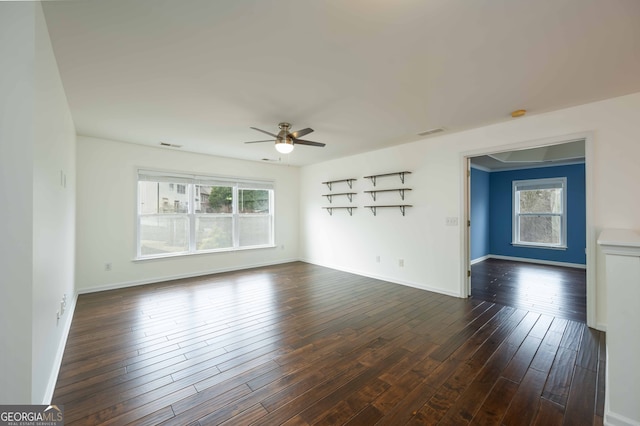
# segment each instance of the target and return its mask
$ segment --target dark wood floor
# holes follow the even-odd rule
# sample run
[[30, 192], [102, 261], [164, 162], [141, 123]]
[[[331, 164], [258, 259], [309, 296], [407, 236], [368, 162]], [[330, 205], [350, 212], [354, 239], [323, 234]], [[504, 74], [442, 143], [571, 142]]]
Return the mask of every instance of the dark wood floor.
[[474, 299], [454, 298], [303, 263], [296, 263], [84, 295], [79, 297], [53, 400], [57, 404], [64, 404], [66, 425], [110, 424], [165, 425], [251, 424], [268, 425], [337, 425], [494, 424], [517, 425], [602, 424], [604, 400], [605, 335], [578, 322]]
[[471, 266], [472, 275], [471, 279], [472, 297], [484, 301], [492, 302], [540, 313], [577, 321], [586, 322], [586, 273], [584, 269], [545, 265], [494, 259], [489, 259]]

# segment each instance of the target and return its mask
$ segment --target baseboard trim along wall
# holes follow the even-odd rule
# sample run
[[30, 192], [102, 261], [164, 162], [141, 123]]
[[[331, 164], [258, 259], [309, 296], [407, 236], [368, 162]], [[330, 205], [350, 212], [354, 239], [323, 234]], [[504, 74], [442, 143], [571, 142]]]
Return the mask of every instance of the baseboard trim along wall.
[[471, 260], [470, 263], [472, 265], [479, 263], [488, 259], [491, 258], [491, 255], [487, 255]]
[[552, 261], [535, 259], [515, 257], [490, 254], [476, 259], [471, 260], [470, 264], [473, 265], [488, 259], [494, 259], [514, 261], [530, 263], [547, 265], [567, 267], [582, 269], [586, 269], [586, 264], [580, 264], [564, 262]]
[[118, 289], [162, 282], [208, 275], [235, 271], [268, 266], [299, 261], [301, 260], [296, 258], [294, 259], [288, 259], [271, 262], [258, 263], [233, 267], [227, 268], [221, 268], [210, 270], [167, 276], [157, 277], [146, 279], [123, 282], [116, 283], [88, 288], [79, 289], [77, 294], [86, 294], [98, 292]]
[[419, 289], [454, 297], [461, 298], [460, 294], [443, 290], [439, 288], [426, 285], [421, 283], [403, 280], [400, 280], [394, 277], [379, 275], [355, 269], [340, 267], [333, 265], [321, 263], [306, 259], [301, 259], [301, 261], [311, 264], [358, 275], [370, 278]]
[[62, 361], [74, 314], [77, 300], [77, 293], [72, 296], [72, 297], [63, 315], [64, 321], [62, 325], [64, 328], [61, 340], [59, 341], [52, 370], [48, 381], [43, 400], [41, 404], [46, 405], [50, 405], [54, 392]]
[[640, 426], [640, 423], [632, 419], [626, 418], [627, 417], [612, 412], [607, 409], [605, 412], [604, 420], [604, 424], [611, 426]]

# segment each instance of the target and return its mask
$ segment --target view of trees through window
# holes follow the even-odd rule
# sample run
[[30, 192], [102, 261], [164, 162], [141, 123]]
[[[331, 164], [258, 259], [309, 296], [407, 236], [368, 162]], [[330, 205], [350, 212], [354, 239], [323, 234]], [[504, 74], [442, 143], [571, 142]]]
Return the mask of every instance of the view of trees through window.
[[[237, 210], [239, 217], [237, 222], [240, 246], [250, 246], [267, 244], [270, 238], [269, 213], [270, 199], [268, 190], [244, 189], [237, 189]], [[210, 217], [203, 215], [198, 217], [196, 242], [198, 250], [209, 250], [229, 246], [232, 242], [232, 233], [231, 222], [228, 218], [218, 217]], [[205, 187], [208, 192], [207, 201], [206, 213], [233, 213], [233, 187]]]
[[273, 234], [273, 220], [271, 208], [273, 190], [244, 188], [233, 185], [178, 184], [168, 181], [141, 180], [138, 184], [139, 206], [139, 231], [138, 252], [141, 257], [177, 253], [184, 253], [255, 246], [262, 246], [272, 244]]
[[269, 210], [269, 198], [268, 191], [264, 190], [241, 189], [239, 192], [238, 208], [240, 213], [262, 213]]
[[527, 190], [519, 191], [520, 217], [520, 242], [526, 242], [552, 244], [557, 245], [561, 243], [562, 190], [558, 188], [548, 189]]
[[513, 242], [516, 243], [552, 246], [562, 246], [566, 244], [565, 240], [566, 236], [565, 201], [566, 178], [548, 178], [513, 182], [514, 210], [514, 229]]
[[[198, 185], [197, 190], [201, 194], [203, 203], [200, 210], [204, 213], [232, 213], [233, 187], [209, 186]], [[256, 213], [268, 211], [269, 207], [269, 192], [266, 190], [244, 189], [238, 189], [238, 209], [239, 213]]]
[[201, 194], [202, 205], [201, 210], [202, 213], [232, 213], [233, 188], [228, 186], [211, 186], [197, 185]]

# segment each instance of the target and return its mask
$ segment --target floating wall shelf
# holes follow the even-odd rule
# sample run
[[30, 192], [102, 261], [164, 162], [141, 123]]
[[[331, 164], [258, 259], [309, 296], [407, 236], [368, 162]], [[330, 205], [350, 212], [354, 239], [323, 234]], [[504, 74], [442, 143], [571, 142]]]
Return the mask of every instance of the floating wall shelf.
[[332, 202], [332, 197], [337, 196], [347, 196], [350, 202], [352, 202], [353, 196], [354, 195], [358, 194], [354, 192], [346, 192], [344, 193], [337, 193], [327, 194], [323, 194], [324, 197], [328, 197], [327, 198], [330, 203]]
[[379, 205], [375, 206], [372, 205], [368, 206], [363, 206], [370, 209], [374, 216], [376, 216], [376, 210], [379, 208], [399, 208], [403, 216], [405, 216], [405, 209], [408, 207], [412, 207], [412, 205]]
[[411, 191], [411, 188], [397, 188], [393, 189], [375, 190], [368, 191], [364, 191], [364, 193], [369, 193], [372, 197], [375, 202], [376, 200], [376, 194], [382, 192], [393, 192], [398, 191], [400, 195], [402, 200], [404, 200], [405, 196], [405, 191]]
[[[340, 196], [346, 196], [351, 204], [353, 201], [353, 196], [357, 194], [356, 192], [339, 192], [334, 193], [330, 193], [321, 195], [326, 198], [332, 204], [333, 197]], [[352, 178], [345, 178], [347, 179], [334, 180], [322, 182], [322, 184], [326, 184], [331, 192], [334, 184], [341, 183], [346, 183], [351, 189], [353, 186], [353, 182], [358, 179]], [[332, 216], [334, 209], [338, 209], [347, 210], [350, 216], [354, 215], [353, 214], [353, 210], [357, 207], [353, 206], [327, 206], [322, 208], [327, 210], [328, 214]]]
[[330, 215], [332, 215], [334, 209], [346, 209], [351, 217], [353, 212], [353, 209], [357, 208], [358, 207], [354, 207], [347, 206], [343, 207], [322, 207], [327, 210]]
[[411, 174], [411, 172], [409, 171], [400, 171], [402, 172], [397, 172], [381, 174], [366, 176], [363, 177], [372, 181], [374, 187], [375, 185], [376, 187], [376, 182], [377, 178], [381, 177], [392, 176], [399, 176], [402, 183], [404, 184], [406, 174]]
[[348, 184], [349, 188], [352, 188], [353, 182], [357, 180], [358, 179], [353, 178], [350, 178], [346, 179], [337, 180], [322, 182], [322, 184], [326, 184], [330, 191], [331, 189], [332, 191], [332, 186], [334, 183], [338, 183], [345, 182]]

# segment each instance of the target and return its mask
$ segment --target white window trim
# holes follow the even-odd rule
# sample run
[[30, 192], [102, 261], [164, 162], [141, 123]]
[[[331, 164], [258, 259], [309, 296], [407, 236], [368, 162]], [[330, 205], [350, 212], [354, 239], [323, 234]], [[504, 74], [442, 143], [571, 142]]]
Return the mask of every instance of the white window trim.
[[[275, 183], [270, 181], [208, 175], [194, 175], [177, 172], [143, 169], [137, 169], [135, 182], [136, 188], [136, 205], [135, 209], [136, 225], [136, 244], [134, 261], [142, 261], [175, 257], [190, 256], [223, 252], [241, 251], [276, 247], [275, 240]], [[141, 255], [141, 238], [140, 219], [143, 215], [140, 211], [140, 196], [138, 185], [141, 175], [158, 177], [162, 180], [182, 183], [186, 184], [186, 190], [189, 195], [189, 209], [187, 213], [173, 215], [182, 217], [186, 215], [189, 222], [189, 247], [187, 251], [149, 255]], [[232, 217], [233, 234], [233, 246], [208, 250], [196, 250], [195, 225], [196, 217], [204, 214], [195, 212], [195, 202], [194, 185], [201, 183], [212, 183], [232, 187], [233, 197], [232, 213], [225, 213], [215, 214], [221, 217]], [[270, 237], [270, 243], [250, 246], [239, 246], [238, 218], [242, 217], [255, 216], [263, 216], [256, 214], [238, 212], [238, 189], [269, 190], [271, 195], [269, 199]], [[163, 216], [173, 216], [170, 213]]]
[[[558, 177], [556, 178], [551, 178], [533, 179], [513, 181], [512, 186], [512, 246], [521, 247], [538, 248], [560, 250], [567, 250], [567, 244], [567, 177]], [[518, 219], [521, 215], [519, 211], [519, 207], [518, 188], [526, 185], [534, 187], [537, 186], [556, 185], [560, 184], [562, 188], [562, 196], [563, 210], [561, 214], [547, 213], [543, 213], [531, 214], [531, 216], [560, 216], [562, 229], [561, 236], [561, 240], [559, 244], [552, 244], [523, 242], [519, 241], [520, 232]], [[527, 214], [522, 214], [523, 217]]]

